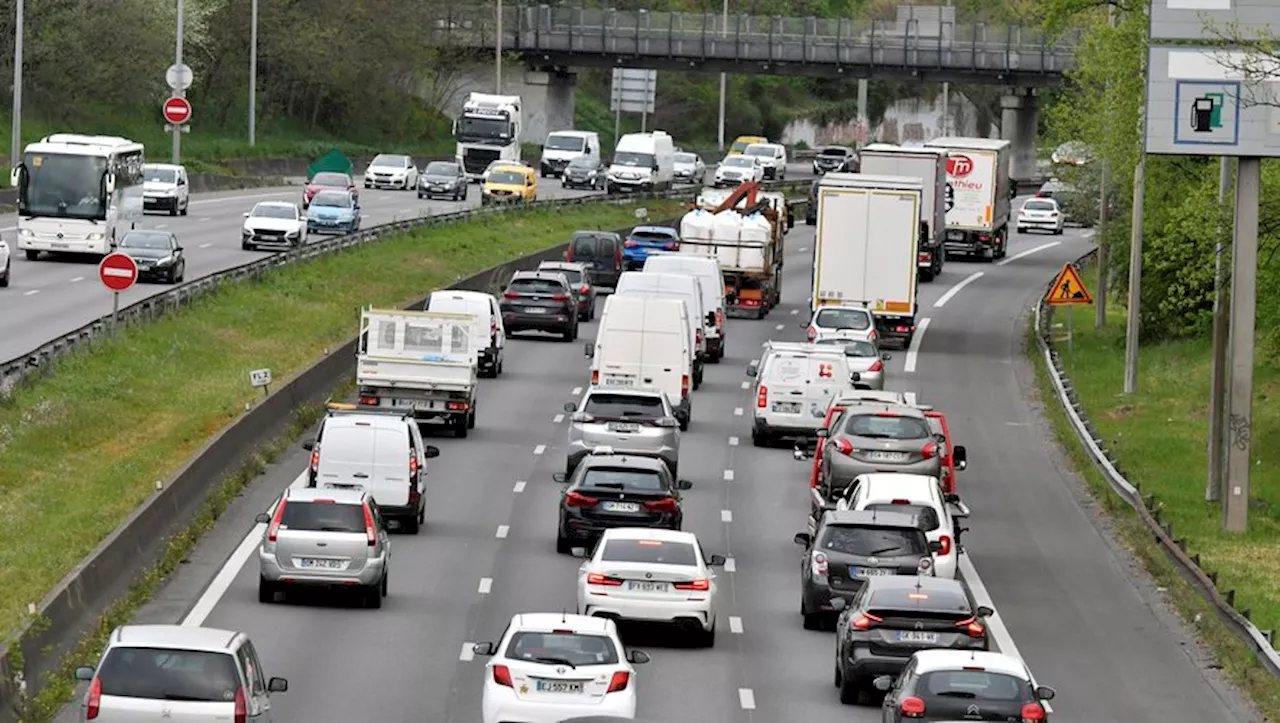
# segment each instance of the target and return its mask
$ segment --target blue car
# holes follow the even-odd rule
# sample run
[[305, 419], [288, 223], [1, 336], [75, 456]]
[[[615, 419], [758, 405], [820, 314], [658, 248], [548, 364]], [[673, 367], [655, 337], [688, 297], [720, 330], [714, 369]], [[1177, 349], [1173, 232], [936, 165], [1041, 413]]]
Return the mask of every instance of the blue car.
[[678, 230], [670, 227], [650, 226], [636, 226], [626, 237], [623, 250], [624, 264], [627, 270], [634, 270], [642, 268], [649, 254], [675, 252], [679, 250], [680, 240]]
[[360, 217], [358, 201], [351, 192], [343, 190], [322, 190], [313, 197], [307, 211], [308, 232], [317, 233], [331, 233], [342, 234], [355, 232], [359, 227]]

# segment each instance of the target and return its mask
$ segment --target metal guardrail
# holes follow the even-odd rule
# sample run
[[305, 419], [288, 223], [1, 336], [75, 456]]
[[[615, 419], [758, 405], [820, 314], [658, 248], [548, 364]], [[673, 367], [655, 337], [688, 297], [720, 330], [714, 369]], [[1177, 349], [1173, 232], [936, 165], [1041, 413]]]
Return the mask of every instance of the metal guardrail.
[[[827, 18], [736, 15], [726, 19], [719, 13], [680, 13], [522, 5], [503, 9], [502, 46], [514, 52], [537, 54], [540, 61], [558, 61], [571, 57], [577, 65], [618, 65], [626, 57], [625, 65], [681, 64], [722, 69], [745, 64], [758, 68], [810, 66], [794, 73], [839, 75], [845, 67], [974, 78], [1026, 85], [1055, 85], [1071, 67], [1080, 36], [1076, 31], [1056, 37], [1030, 27], [981, 23], [968, 24], [907, 18], [882, 22], [867, 18]], [[450, 7], [428, 25], [427, 36], [430, 43], [489, 50], [496, 45], [497, 19], [492, 9]]]
[[[1129, 481], [1119, 469], [1119, 462], [1105, 446], [1105, 442], [1090, 422], [1058, 354], [1053, 348], [1050, 336], [1051, 309], [1042, 298], [1035, 308], [1036, 341], [1059, 401], [1071, 426], [1093, 462], [1114, 492], [1132, 508], [1155, 539], [1215, 608], [1219, 617], [1256, 656], [1271, 675], [1280, 678], [1280, 653], [1275, 649], [1274, 631], [1262, 631], [1250, 621], [1246, 613], [1234, 608], [1234, 590], [1219, 590], [1216, 574], [1207, 572], [1199, 565], [1199, 554], [1188, 554], [1185, 539], [1176, 538], [1171, 524], [1163, 521], [1154, 495], [1143, 495], [1139, 486]], [[1079, 267], [1094, 260], [1096, 249], [1075, 260], [1074, 265]], [[1052, 278], [1045, 286], [1046, 295], [1053, 282]]]
[[[672, 190], [655, 194], [634, 194], [626, 196], [588, 196], [571, 199], [549, 199], [521, 207], [496, 206], [395, 221], [370, 227], [352, 234], [328, 238], [227, 269], [176, 286], [171, 289], [121, 308], [119, 316], [121, 327], [153, 320], [182, 307], [228, 283], [260, 278], [272, 269], [378, 241], [384, 237], [421, 227], [451, 224], [476, 218], [487, 218], [526, 210], [576, 206], [590, 203], [624, 205], [647, 200], [694, 198], [698, 192], [695, 188]], [[45, 370], [57, 359], [88, 345], [110, 332], [113, 316], [107, 314], [71, 332], [43, 344], [31, 351], [0, 364], [0, 398], [25, 380]], [[764, 184], [773, 189], [807, 188], [813, 179]]]

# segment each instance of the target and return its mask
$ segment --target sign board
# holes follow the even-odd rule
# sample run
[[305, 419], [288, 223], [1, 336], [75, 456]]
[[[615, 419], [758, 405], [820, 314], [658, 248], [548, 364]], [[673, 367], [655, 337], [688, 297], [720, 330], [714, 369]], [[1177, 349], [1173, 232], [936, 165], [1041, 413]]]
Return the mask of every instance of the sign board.
[[190, 119], [192, 112], [192, 107], [189, 101], [182, 97], [174, 96], [167, 99], [162, 106], [162, 111], [165, 119], [169, 124], [176, 125], [186, 124]]
[[174, 64], [167, 69], [165, 77], [168, 87], [174, 91], [180, 92], [185, 91], [191, 87], [194, 78], [192, 69], [185, 64], [181, 65]]
[[1276, 23], [1276, 0], [1152, 0], [1150, 10], [1150, 37], [1153, 42], [1164, 40], [1205, 41], [1221, 42], [1229, 36], [1256, 39], [1260, 30], [1269, 38], [1268, 29]]
[[1066, 264], [1046, 294], [1046, 303], [1052, 306], [1075, 305], [1088, 305], [1094, 302], [1073, 264]]
[[614, 112], [641, 113], [654, 113], [656, 90], [656, 70], [621, 68], [614, 68], [611, 86], [611, 103], [610, 110]]
[[266, 387], [272, 383], [272, 374], [270, 369], [259, 369], [251, 371], [249, 375], [251, 384], [254, 388], [261, 387]]
[[1146, 138], [1146, 153], [1166, 155], [1237, 156], [1280, 157], [1280, 75], [1268, 80], [1249, 76], [1259, 67], [1276, 68], [1273, 60], [1265, 67], [1245, 52], [1226, 48], [1153, 45], [1149, 51]]
[[116, 252], [108, 255], [100, 262], [98, 269], [99, 278], [105, 287], [112, 292], [119, 293], [127, 290], [135, 284], [138, 276], [138, 268], [136, 262], [127, 254]]

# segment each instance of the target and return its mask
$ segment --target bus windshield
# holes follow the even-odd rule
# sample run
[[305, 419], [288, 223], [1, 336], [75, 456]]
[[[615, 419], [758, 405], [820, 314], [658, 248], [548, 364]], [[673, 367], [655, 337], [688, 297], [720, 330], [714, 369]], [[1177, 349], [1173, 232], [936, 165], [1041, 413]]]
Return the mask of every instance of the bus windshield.
[[107, 159], [102, 157], [27, 152], [25, 156], [26, 174], [26, 187], [21, 211], [24, 216], [46, 216], [98, 220], [104, 218], [103, 175], [107, 167]]

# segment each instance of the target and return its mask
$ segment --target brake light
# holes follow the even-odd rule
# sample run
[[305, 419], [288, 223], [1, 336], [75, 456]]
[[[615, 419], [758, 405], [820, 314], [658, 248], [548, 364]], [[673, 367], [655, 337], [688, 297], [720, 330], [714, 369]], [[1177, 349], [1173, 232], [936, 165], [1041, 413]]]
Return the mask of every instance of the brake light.
[[883, 365], [881, 361], [877, 360], [868, 368], [868, 372], [879, 372], [883, 371]]
[[921, 453], [923, 459], [931, 459], [938, 455], [938, 445], [932, 442], [927, 444], [922, 448]]
[[275, 513], [269, 525], [267, 532], [267, 538], [269, 542], [277, 542], [278, 532], [287, 502], [286, 498], [282, 497], [277, 505]]
[[920, 252], [918, 255], [918, 262], [927, 262], [931, 261], [931, 256], [929, 252]]
[[590, 292], [590, 288], [589, 286], [584, 284], [580, 287], [580, 291], [582, 294], [586, 294]]
[[617, 671], [612, 676], [607, 693], [618, 692], [625, 690], [629, 683], [630, 673], [626, 671]]
[[571, 492], [566, 495], [565, 502], [568, 507], [575, 507], [588, 508], [593, 507], [598, 503], [598, 499], [581, 494], [577, 492]]
[[937, 554], [942, 556], [946, 556], [950, 554], [952, 546], [952, 541], [950, 536], [944, 535], [940, 537], [941, 549]]
[[610, 586], [621, 586], [623, 582], [621, 579], [611, 577], [597, 573], [589, 573], [587, 580], [588, 584]]
[[615, 264], [620, 268], [623, 262], [623, 254], [621, 249], [615, 245]]
[[510, 291], [504, 292], [504, 299], [512, 300], [520, 298], [520, 294]]
[[662, 249], [668, 251], [678, 251], [679, 247], [679, 242], [671, 241], [663, 244]]
[[90, 687], [87, 699], [85, 716], [86, 720], [92, 720], [97, 718], [100, 712], [102, 689], [102, 685], [99, 677], [95, 676]]
[[846, 439], [837, 439], [835, 442], [837, 448], [840, 453], [846, 456], [851, 456], [854, 450], [853, 444]]
[[447, 410], [451, 411], [464, 412], [468, 411], [470, 408], [469, 402], [451, 401], [446, 404]]
[[559, 302], [568, 301], [570, 297], [566, 294], [556, 294], [551, 297], [551, 300]]
[[491, 336], [497, 335], [498, 330], [498, 326], [495, 320], [491, 324]]
[[1023, 706], [1021, 712], [1022, 723], [1039, 723], [1046, 720], [1046, 714], [1044, 708], [1038, 703], [1028, 703]]
[[374, 521], [373, 513], [370, 504], [366, 502], [362, 506], [368, 546], [375, 546], [377, 542], [377, 530]]
[[962, 629], [965, 633], [971, 637], [980, 637], [985, 636], [986, 628], [974, 617], [956, 622], [955, 627]]
[[766, 386], [762, 385], [758, 387], [756, 403], [757, 408], [765, 408], [767, 405], [768, 390]]
[[717, 327], [723, 326], [723, 311], [719, 307], [716, 311], [716, 323]]
[[379, 400], [377, 396], [362, 396], [358, 399], [360, 404], [366, 406], [376, 406], [379, 404]]
[[709, 591], [709, 579], [705, 578], [701, 578], [685, 583], [674, 583], [673, 587], [678, 590], [703, 591]]
[[902, 717], [911, 718], [923, 718], [925, 711], [925, 703], [921, 698], [915, 697], [908, 697], [903, 700], [900, 705], [900, 712]]
[[599, 370], [592, 370], [591, 377], [591, 383], [593, 386], [598, 385], [599, 381]]
[[414, 450], [410, 450], [409, 457], [409, 474], [411, 480], [416, 480], [419, 470], [419, 461]]
[[990, 237], [986, 235], [979, 235], [977, 240], [985, 242], [990, 241]]
[[234, 723], [247, 723], [247, 700], [243, 687], [238, 687], [235, 693], [234, 700]]
[[689, 394], [690, 381], [690, 377], [687, 375], [682, 375], [681, 383], [681, 387], [682, 397]]
[[813, 551], [811, 558], [811, 568], [812, 574], [816, 577], [825, 578], [828, 573], [828, 558], [823, 551]]
[[661, 499], [646, 501], [643, 506], [650, 511], [666, 513], [673, 513], [678, 511], [678, 506], [674, 498], [669, 497]]
[[626, 240], [623, 245], [627, 248], [635, 248], [638, 244], [635, 242], [630, 240]]
[[883, 622], [882, 618], [871, 614], [863, 613], [850, 622], [851, 629], [863, 631], [871, 629], [876, 623]]
[[313, 481], [317, 475], [320, 459], [320, 449], [318, 444], [312, 450], [310, 465], [310, 470]]
[[815, 340], [817, 336], [817, 332], [815, 327], [811, 326], [807, 330], [807, 339], [811, 344]]
[[891, 504], [896, 505], [906, 505], [911, 504], [910, 500], [903, 498], [899, 498], [891, 500]]
[[507, 687], [514, 687], [512, 681], [510, 671], [508, 667], [504, 665], [494, 665], [492, 669], [492, 675], [494, 683]]

